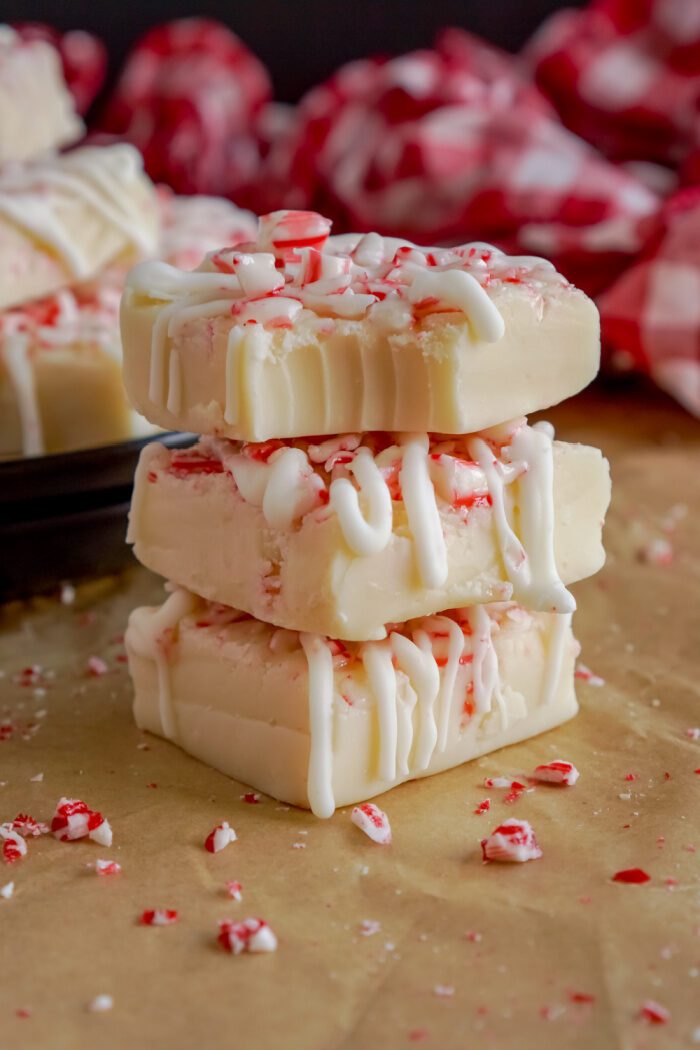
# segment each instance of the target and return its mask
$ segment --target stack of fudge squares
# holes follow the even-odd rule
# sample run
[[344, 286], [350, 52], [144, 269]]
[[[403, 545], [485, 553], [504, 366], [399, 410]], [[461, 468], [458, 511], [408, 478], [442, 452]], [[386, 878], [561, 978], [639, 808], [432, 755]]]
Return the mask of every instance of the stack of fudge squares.
[[570, 629], [575, 602], [567, 586], [596, 572], [604, 562], [601, 532], [610, 496], [609, 466], [597, 449], [555, 441], [550, 423], [527, 423], [526, 414], [552, 405], [584, 388], [599, 365], [599, 320], [593, 303], [540, 258], [509, 256], [484, 243], [427, 249], [374, 233], [330, 236], [330, 221], [315, 213], [286, 211], [261, 217], [256, 242], [215, 252], [190, 273], [160, 262], [142, 263], [128, 277], [121, 317], [126, 388], [134, 405], [153, 423], [202, 435], [184, 452], [153, 443], [142, 451], [136, 475], [128, 536], [141, 563], [170, 580], [163, 605], [133, 611], [126, 636], [138, 725], [260, 791], [328, 818], [336, 807], [367, 800], [405, 781], [434, 773], [550, 729], [577, 713], [574, 674], [578, 646]]
[[130, 408], [123, 389], [119, 329], [119, 302], [127, 270], [138, 260], [161, 255], [182, 265], [195, 264], [224, 237], [230, 243], [251, 237], [256, 228], [252, 217], [227, 202], [212, 198], [183, 199], [156, 188], [144, 173], [140, 154], [129, 145], [79, 146], [67, 152], [58, 152], [78, 142], [85, 130], [66, 86], [58, 52], [45, 41], [23, 40], [11, 29], [0, 25], [0, 457], [32, 456], [122, 441], [153, 429]]

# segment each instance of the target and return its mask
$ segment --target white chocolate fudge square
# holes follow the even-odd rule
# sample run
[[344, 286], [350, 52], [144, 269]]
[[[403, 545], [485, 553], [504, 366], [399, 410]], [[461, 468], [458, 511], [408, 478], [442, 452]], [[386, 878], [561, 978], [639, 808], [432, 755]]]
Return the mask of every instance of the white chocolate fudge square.
[[24, 161], [72, 143], [81, 137], [84, 127], [75, 109], [72, 97], [65, 83], [58, 53], [50, 44], [40, 40], [24, 41], [8, 26], [0, 25], [0, 165], [13, 161]]
[[540, 611], [572, 611], [575, 603], [563, 586], [595, 573], [605, 561], [600, 532], [610, 496], [609, 466], [596, 448], [553, 441], [546, 424], [529, 427], [521, 420], [481, 435], [429, 440], [427, 435], [345, 435], [315, 445], [305, 441], [243, 445], [218, 439], [203, 439], [192, 450], [171, 450], [155, 443], [143, 450], [136, 474], [129, 533], [137, 558], [148, 568], [209, 599], [235, 607], [277, 626], [357, 640], [383, 637], [385, 625], [448, 608], [512, 598]]
[[512, 603], [476, 606], [394, 627], [386, 640], [347, 645], [319, 636], [280, 630], [177, 589], [161, 607], [134, 610], [125, 636], [135, 690], [134, 713], [139, 727], [170, 739], [192, 755], [240, 781], [294, 805], [311, 808], [318, 817], [330, 817], [335, 807], [365, 800], [407, 780], [430, 775], [556, 726], [575, 715], [574, 663], [578, 650], [567, 615], [532, 613]]
[[122, 305], [125, 381], [132, 403], [151, 421], [165, 427], [249, 441], [372, 430], [419, 431], [458, 434], [482, 429], [558, 402], [582, 389], [596, 374], [599, 363], [599, 318], [594, 304], [542, 259], [508, 256], [485, 244], [449, 248], [421, 248], [375, 234], [329, 237], [330, 222], [311, 212], [283, 212], [261, 217], [257, 243], [214, 253], [193, 273], [152, 261], [134, 268], [129, 278]]
[[93, 278], [110, 264], [131, 264], [155, 253], [158, 243], [158, 212], [154, 187], [144, 173], [140, 154], [130, 145], [79, 148], [60, 156], [24, 164], [9, 164], [0, 171], [0, 310], [49, 295], [63, 287]]

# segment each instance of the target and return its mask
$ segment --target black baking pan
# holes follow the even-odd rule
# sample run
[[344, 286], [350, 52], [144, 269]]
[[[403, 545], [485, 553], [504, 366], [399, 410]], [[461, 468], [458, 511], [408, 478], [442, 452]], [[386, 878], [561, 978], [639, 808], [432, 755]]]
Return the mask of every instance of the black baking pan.
[[0, 462], [0, 599], [24, 597], [56, 588], [62, 583], [117, 572], [133, 560], [125, 541], [126, 525], [135, 468], [141, 449], [152, 440], [158, 440], [170, 447], [188, 447], [195, 439], [193, 435], [174, 432], [79, 451]]

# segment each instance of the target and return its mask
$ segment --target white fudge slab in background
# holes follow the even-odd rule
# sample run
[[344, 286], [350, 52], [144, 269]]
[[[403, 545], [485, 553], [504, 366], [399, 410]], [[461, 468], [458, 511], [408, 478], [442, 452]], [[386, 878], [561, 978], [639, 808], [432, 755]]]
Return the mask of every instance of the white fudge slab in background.
[[542, 259], [510, 257], [483, 243], [448, 249], [422, 248], [375, 234], [328, 237], [331, 222], [311, 212], [282, 212], [261, 218], [257, 243], [212, 254], [197, 272], [187, 273], [161, 263], [145, 263], [130, 274], [122, 306], [125, 380], [133, 404], [151, 421], [165, 427], [250, 441], [366, 430], [415, 430], [457, 434], [479, 430], [556, 403], [584, 388], [596, 374], [599, 363], [599, 321], [595, 305]]
[[155, 253], [158, 245], [158, 211], [154, 187], [144, 173], [140, 156], [132, 146], [121, 145], [81, 148], [60, 156], [26, 164], [8, 165], [0, 173], [0, 310], [51, 294], [65, 286], [91, 279], [108, 266], [121, 263], [129, 264]]
[[412, 622], [395, 629], [386, 640], [346, 646], [319, 636], [279, 630], [177, 589], [162, 607], [134, 610], [125, 638], [135, 690], [134, 713], [139, 727], [167, 738], [213, 767], [280, 800], [311, 809], [320, 817], [330, 817], [334, 808], [367, 799], [405, 781], [435, 773], [556, 726], [575, 715], [574, 663], [578, 650], [567, 615], [531, 613], [514, 604], [488, 605]]
[[610, 497], [609, 465], [596, 448], [553, 441], [545, 423], [532, 428], [522, 422], [481, 435], [429, 442], [427, 437], [384, 435], [347, 435], [316, 445], [274, 442], [246, 446], [216, 439], [202, 439], [193, 450], [173, 452], [156, 443], [143, 450], [136, 476], [129, 535], [139, 561], [154, 571], [214, 601], [230, 605], [276, 625], [356, 640], [383, 637], [385, 624], [452, 607], [513, 597], [532, 608], [570, 612], [575, 604], [563, 586], [595, 573], [605, 561], [600, 533]]
[[24, 161], [77, 141], [84, 132], [83, 124], [75, 110], [72, 97], [65, 83], [59, 54], [51, 45], [43, 41], [24, 41], [8, 26], [0, 25], [0, 165], [13, 161]]

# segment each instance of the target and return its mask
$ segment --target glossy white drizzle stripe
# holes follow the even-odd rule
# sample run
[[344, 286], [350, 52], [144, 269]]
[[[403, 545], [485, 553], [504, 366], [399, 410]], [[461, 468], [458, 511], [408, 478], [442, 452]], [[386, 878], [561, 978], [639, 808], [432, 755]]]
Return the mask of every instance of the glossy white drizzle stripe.
[[558, 576], [554, 560], [553, 537], [554, 529], [553, 458], [551, 433], [525, 426], [515, 431], [510, 448], [511, 458], [521, 460], [523, 471], [518, 480], [522, 541], [516, 534], [509, 519], [505, 496], [505, 483], [503, 467], [483, 438], [474, 435], [468, 442], [470, 454], [484, 472], [492, 502], [493, 515], [506, 574], [514, 588], [513, 597], [527, 605], [560, 613], [572, 612], [575, 608], [575, 601]]
[[419, 573], [424, 585], [429, 588], [439, 587], [445, 583], [448, 574], [447, 553], [433, 484], [430, 477], [428, 464], [429, 442], [427, 434], [408, 437], [403, 443], [403, 458], [400, 473], [400, 481], [410, 529], [415, 541]]
[[43, 427], [34, 378], [34, 372], [29, 355], [30, 336], [24, 333], [6, 335], [2, 343], [2, 353], [8, 375], [12, 384], [19, 413], [23, 454], [27, 456], [41, 455], [44, 451]]
[[[392, 503], [388, 487], [369, 449], [361, 447], [348, 467], [358, 483], [359, 492], [348, 478], [335, 478], [330, 485], [330, 504], [337, 514], [340, 527], [347, 544], [355, 554], [368, 555], [379, 553], [389, 545], [392, 533]], [[360, 492], [367, 502], [367, 519], [363, 514], [360, 504]]]
[[332, 655], [325, 639], [317, 635], [301, 634], [300, 639], [307, 660], [310, 734], [310, 748], [307, 787], [308, 800], [313, 813], [322, 818], [330, 817], [336, 808], [333, 787], [333, 738], [333, 717], [334, 681]]
[[163, 735], [169, 740], [176, 741], [178, 736], [176, 715], [172, 699], [170, 680], [170, 667], [166, 647], [181, 620], [196, 609], [200, 600], [188, 591], [177, 588], [159, 608], [142, 607], [134, 610], [130, 617], [126, 636], [128, 645], [134, 652], [142, 657], [155, 662], [158, 680], [159, 716]]
[[[493, 641], [494, 621], [484, 606], [478, 605], [462, 611], [468, 618], [471, 634], [464, 634], [456, 622], [444, 616], [425, 618], [413, 633], [413, 639], [394, 631], [383, 641], [364, 643], [359, 652], [377, 712], [379, 741], [377, 777], [388, 786], [405, 777], [426, 770], [436, 752], [442, 753], [448, 748], [450, 726], [454, 732], [469, 678], [473, 685], [474, 718], [482, 718], [497, 707], [502, 731], [508, 728], [508, 707], [502, 693], [498, 660]], [[300, 640], [307, 658], [311, 748], [308, 781], [308, 800], [315, 815], [325, 817], [334, 811], [333, 782], [333, 720], [336, 701], [332, 652], [325, 637], [301, 634]], [[547, 647], [540, 704], [544, 706], [551, 704], [561, 673], [564, 651], [572, 618], [567, 614], [556, 616], [547, 631]], [[448, 657], [441, 668], [434, 654], [432, 633], [448, 637]]]

